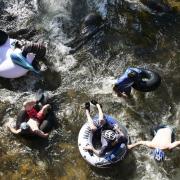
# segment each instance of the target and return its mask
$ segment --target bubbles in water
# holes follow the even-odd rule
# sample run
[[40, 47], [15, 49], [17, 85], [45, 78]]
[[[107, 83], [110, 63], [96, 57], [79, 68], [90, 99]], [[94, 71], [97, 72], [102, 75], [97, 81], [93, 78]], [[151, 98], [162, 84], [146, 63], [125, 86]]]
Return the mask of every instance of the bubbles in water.
[[64, 57], [62, 61], [59, 61], [55, 63], [56, 69], [58, 71], [62, 71], [63, 72], [68, 71], [74, 67], [76, 66], [77, 62], [77, 60], [71, 55], [66, 55], [68, 56]]
[[99, 78], [94, 78], [93, 81], [93, 85], [94, 83], [93, 89], [90, 89], [89, 92], [90, 93], [94, 95], [97, 94], [108, 94], [112, 93], [112, 89], [113, 85], [115, 82], [115, 81], [114, 77], [108, 77], [104, 78], [103, 77]]

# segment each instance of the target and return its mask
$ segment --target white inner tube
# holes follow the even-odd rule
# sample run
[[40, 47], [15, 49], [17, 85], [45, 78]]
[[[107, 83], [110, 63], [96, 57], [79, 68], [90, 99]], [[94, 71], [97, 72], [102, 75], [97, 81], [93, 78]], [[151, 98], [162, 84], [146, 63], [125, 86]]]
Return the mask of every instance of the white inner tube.
[[[10, 39], [8, 38], [5, 44], [1, 46], [0, 47], [0, 77], [9, 78], [18, 78], [25, 75], [28, 71], [28, 70], [21, 67], [13, 63], [13, 62], [10, 56], [12, 52], [17, 53], [17, 54], [22, 53], [21, 49], [16, 48], [15, 50], [12, 44], [16, 41], [14, 39]], [[35, 57], [35, 54], [31, 53], [29, 53], [26, 58], [29, 63], [32, 63]]]
[[125, 154], [126, 156], [127, 148], [125, 144], [120, 144], [116, 152], [113, 148], [113, 150], [106, 153], [104, 156], [100, 157], [99, 157], [93, 153], [93, 154], [83, 149], [87, 144], [92, 145], [92, 141], [93, 135], [92, 131], [91, 131], [89, 126], [88, 123], [85, 123], [80, 130], [78, 138], [78, 145], [80, 153], [85, 160], [90, 164], [93, 166], [101, 168], [103, 168], [115, 163], [116, 163], [124, 158]]

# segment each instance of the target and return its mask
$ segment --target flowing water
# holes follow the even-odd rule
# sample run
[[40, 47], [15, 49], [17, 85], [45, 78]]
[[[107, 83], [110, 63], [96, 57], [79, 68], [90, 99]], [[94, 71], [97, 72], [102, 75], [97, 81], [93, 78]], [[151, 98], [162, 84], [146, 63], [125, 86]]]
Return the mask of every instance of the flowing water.
[[[9, 31], [27, 28], [32, 32], [27, 35], [19, 35], [19, 39], [24, 38], [31, 41], [47, 43], [48, 49], [46, 60], [42, 63], [43, 71], [42, 76], [36, 76], [32, 72], [21, 78], [12, 80], [0, 79], [0, 179], [74, 179], [108, 179], [161, 180], [175, 180], [180, 178], [180, 152], [178, 148], [168, 153], [164, 163], [157, 163], [151, 157], [149, 149], [141, 146], [128, 153], [125, 159], [110, 169], [96, 169], [85, 162], [78, 151], [77, 140], [79, 130], [86, 121], [84, 109], [84, 102], [94, 99], [98, 100], [103, 106], [103, 110], [120, 121], [127, 127], [132, 142], [142, 139], [151, 139], [149, 131], [152, 126], [159, 123], [168, 124], [176, 129], [176, 138], [180, 139], [180, 59], [179, 43], [180, 35], [179, 13], [180, 5], [178, 1], [169, 1], [173, 8], [173, 12], [166, 9], [161, 11], [151, 8], [139, 0], [48, 0], [0, 0], [0, 28]], [[49, 93], [58, 122], [60, 126], [52, 131], [48, 141], [36, 139], [26, 139], [15, 136], [8, 131], [5, 125], [9, 121], [16, 118], [17, 113], [22, 106], [23, 101], [32, 97], [38, 89], [44, 89]], [[117, 97], [112, 91], [111, 82], [129, 66], [137, 66], [157, 70], [163, 79], [161, 85], [156, 91], [145, 93], [133, 91], [133, 97], [127, 100]], [[102, 17], [110, 22], [110, 28], [98, 33], [74, 55], [67, 55], [69, 48], [63, 45], [78, 35], [82, 18], [91, 11], [100, 13]], [[32, 29], [36, 29], [35, 33]]]

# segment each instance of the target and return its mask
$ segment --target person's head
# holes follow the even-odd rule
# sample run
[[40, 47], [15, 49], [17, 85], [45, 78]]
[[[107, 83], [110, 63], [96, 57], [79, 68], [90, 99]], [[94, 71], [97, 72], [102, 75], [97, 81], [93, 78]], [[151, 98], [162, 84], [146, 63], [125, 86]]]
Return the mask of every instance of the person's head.
[[137, 76], [137, 72], [133, 71], [132, 71], [128, 73], [128, 77], [131, 78], [136, 78]]
[[30, 128], [29, 124], [26, 122], [24, 122], [20, 124], [20, 129], [23, 131], [28, 131]]
[[102, 136], [106, 139], [110, 141], [115, 141], [116, 139], [116, 133], [114, 131], [110, 130], [105, 130], [102, 132]]
[[24, 102], [23, 105], [26, 111], [28, 111], [32, 109], [35, 104], [34, 103], [35, 100], [33, 100], [29, 102]]
[[161, 149], [157, 148], [155, 150], [154, 148], [153, 155], [155, 160], [159, 161], [163, 161], [165, 158], [165, 154]]
[[1, 46], [7, 41], [8, 37], [7, 33], [1, 30], [0, 31], [0, 46]]

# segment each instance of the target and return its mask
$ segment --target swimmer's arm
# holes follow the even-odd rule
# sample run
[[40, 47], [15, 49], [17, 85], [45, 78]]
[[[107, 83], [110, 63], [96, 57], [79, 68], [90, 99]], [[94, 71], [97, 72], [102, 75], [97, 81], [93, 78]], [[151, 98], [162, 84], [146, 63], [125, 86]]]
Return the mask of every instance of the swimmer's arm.
[[171, 143], [169, 147], [169, 149], [172, 149], [180, 145], [180, 141], [176, 141], [172, 143]]
[[10, 126], [8, 126], [8, 127], [13, 134], [20, 134], [21, 133], [21, 129], [16, 129]]
[[101, 151], [99, 150], [97, 150], [93, 147], [92, 146], [92, 150], [95, 155], [100, 156], [101, 156]]
[[128, 149], [131, 149], [139, 145], [144, 145], [148, 147], [153, 147], [153, 146], [151, 141], [141, 141], [137, 142], [133, 144], [127, 145]]
[[49, 134], [47, 133], [42, 132], [44, 131], [39, 130], [35, 130], [34, 133], [35, 134], [40, 137], [44, 138], [48, 138]]
[[96, 150], [93, 146], [89, 145], [88, 145], [82, 149], [87, 150], [88, 150], [92, 151], [95, 155], [99, 156], [99, 157], [105, 154], [105, 147], [102, 147], [101, 150]]

